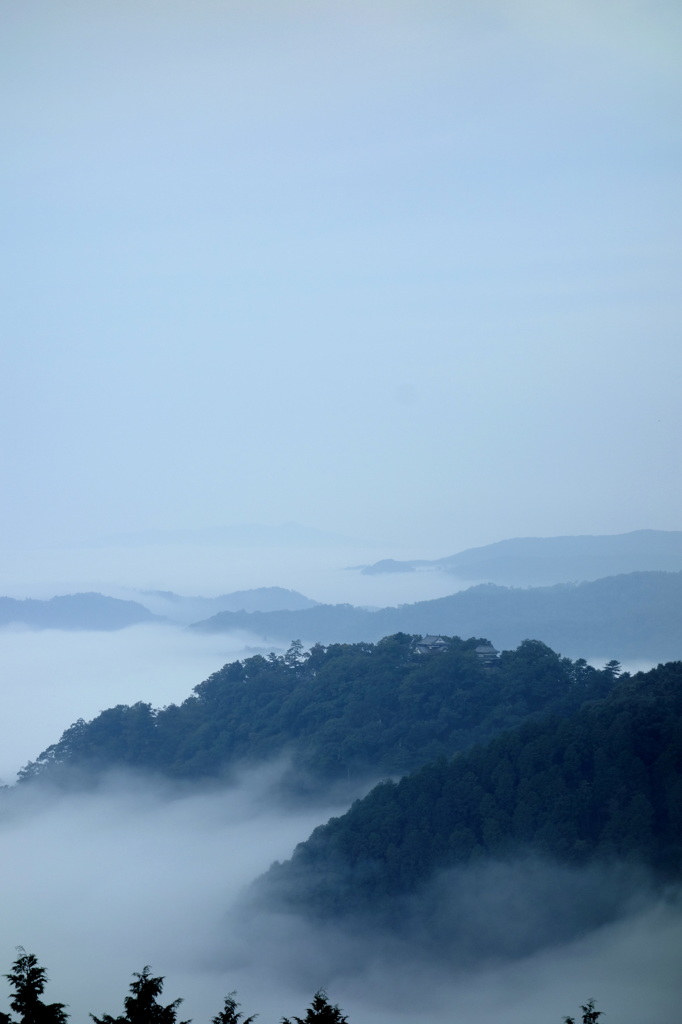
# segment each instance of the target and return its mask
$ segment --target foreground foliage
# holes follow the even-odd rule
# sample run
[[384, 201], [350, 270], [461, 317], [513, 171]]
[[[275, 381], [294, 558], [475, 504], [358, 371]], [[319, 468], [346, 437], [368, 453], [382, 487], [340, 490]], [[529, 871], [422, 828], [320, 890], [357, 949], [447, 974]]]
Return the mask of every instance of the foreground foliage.
[[[0, 1012], [0, 1024], [67, 1024], [68, 1016], [65, 1005], [60, 1003], [45, 1004], [41, 999], [47, 980], [46, 970], [39, 965], [36, 956], [18, 947], [20, 954], [9, 973], [5, 975], [14, 991], [10, 1006], [19, 1016], [16, 1022], [8, 1015]], [[114, 1017], [106, 1013], [99, 1017], [89, 1014], [94, 1024], [191, 1024], [191, 1020], [178, 1021], [178, 1008], [183, 1000], [179, 998], [164, 1006], [157, 1001], [163, 990], [164, 977], [152, 975], [150, 966], [145, 966], [141, 972], [134, 973], [128, 996], [124, 1000], [124, 1014]], [[347, 1024], [347, 1019], [338, 1006], [330, 1003], [325, 991], [317, 990], [304, 1018], [292, 1017], [296, 1024]], [[254, 1024], [257, 1015], [244, 1017], [234, 991], [225, 996], [223, 1009], [211, 1020], [211, 1024]], [[281, 1024], [293, 1024], [288, 1018], [282, 1018]]]
[[157, 1000], [163, 989], [163, 977], [152, 977], [150, 966], [145, 966], [141, 973], [134, 973], [134, 980], [130, 986], [130, 992], [124, 1001], [124, 1014], [114, 1017], [105, 1013], [100, 1017], [90, 1014], [95, 1024], [191, 1024], [190, 1020], [177, 1022], [177, 1010], [182, 1001], [179, 998], [166, 1006], [160, 1005]]
[[[299, 1024], [348, 1024], [348, 1019], [341, 1011], [338, 1005], [330, 1003], [325, 990], [318, 990], [314, 996], [311, 1005], [308, 1009], [304, 1018], [294, 1016], [292, 1020]], [[288, 1018], [283, 1018], [280, 1024], [293, 1024]]]
[[[599, 1018], [603, 1015], [602, 1011], [597, 1011], [595, 1008], [595, 999], [590, 999], [586, 1004], [581, 1006], [582, 1016], [582, 1024], [597, 1024]], [[575, 1024], [575, 1018], [568, 1016], [564, 1017], [564, 1024]]]
[[[12, 969], [5, 977], [15, 992], [10, 1003], [11, 1008], [18, 1016], [18, 1024], [65, 1024], [68, 1019], [65, 1004], [59, 1003], [46, 1004], [41, 998], [48, 980], [46, 970], [38, 964], [37, 957], [33, 954], [28, 954], [22, 947], [18, 947], [19, 956], [12, 965]], [[9, 1015], [0, 1012], [0, 1024], [16, 1024]]]
[[[36, 956], [18, 947], [21, 953], [6, 976], [14, 992], [10, 1007], [20, 1016], [18, 1022], [13, 1022], [9, 1015], [0, 1012], [1, 1024], [67, 1024], [68, 1016], [62, 1003], [44, 1004], [40, 998], [47, 982], [46, 970], [39, 965]], [[163, 989], [164, 977], [153, 977], [150, 966], [145, 966], [142, 971], [133, 975], [129, 994], [124, 1001], [125, 1014], [115, 1017], [105, 1014], [100, 1017], [90, 1014], [95, 1024], [192, 1024], [191, 1020], [177, 1022], [177, 1010], [183, 999], [177, 999], [165, 1007], [157, 1001]], [[326, 992], [320, 988], [314, 995], [304, 1017], [281, 1018], [281, 1024], [349, 1024], [348, 1018], [336, 1004], [330, 1003]], [[235, 991], [225, 997], [223, 1010], [211, 1020], [211, 1024], [253, 1024], [257, 1015], [246, 1017], [240, 1012]], [[594, 1000], [581, 1007], [583, 1024], [596, 1024], [602, 1013], [595, 1010]], [[563, 1017], [565, 1024], [576, 1024], [572, 1017]]]

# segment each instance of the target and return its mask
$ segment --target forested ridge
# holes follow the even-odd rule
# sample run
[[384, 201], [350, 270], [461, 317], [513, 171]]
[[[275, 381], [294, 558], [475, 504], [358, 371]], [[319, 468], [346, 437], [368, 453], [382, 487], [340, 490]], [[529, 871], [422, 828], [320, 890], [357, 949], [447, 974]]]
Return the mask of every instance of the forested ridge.
[[419, 637], [396, 633], [376, 643], [315, 645], [308, 653], [295, 641], [285, 655], [255, 656], [228, 664], [198, 685], [184, 703], [154, 710], [150, 704], [120, 705], [103, 712], [90, 722], [79, 720], [22, 772], [22, 781], [40, 778], [68, 780], [76, 774], [90, 778], [107, 770], [125, 768], [149, 771], [180, 779], [205, 779], [222, 775], [233, 765], [255, 764], [289, 754], [293, 779], [319, 785], [341, 780], [400, 775], [441, 756], [448, 756], [532, 718], [547, 714], [568, 715], [585, 702], [605, 695], [616, 681], [613, 664], [597, 671], [584, 662], [561, 657], [539, 641], [524, 641], [516, 650], [503, 652], [492, 664], [485, 664], [474, 651], [481, 639], [448, 638], [448, 649], [423, 655], [415, 650]]
[[492, 857], [506, 857], [532, 853], [577, 866], [595, 860], [643, 864], [662, 879], [679, 879], [682, 862], [682, 661], [621, 679], [607, 697], [587, 704], [568, 719], [551, 716], [525, 724], [453, 758], [437, 760], [395, 782], [383, 781], [346, 813], [317, 828], [308, 841], [299, 845], [289, 863], [274, 865], [259, 885], [270, 901], [325, 917], [390, 914], [398, 898], [415, 891], [438, 871]]
[[200, 631], [215, 632], [246, 630], [268, 641], [285, 641], [292, 636], [329, 643], [341, 641], [376, 641], [381, 637], [401, 631], [408, 633], [456, 633], [461, 636], [481, 635], [491, 637], [496, 646], [514, 648], [526, 637], [541, 637], [548, 645], [572, 657], [612, 657], [624, 659], [675, 660], [682, 657], [682, 641], [679, 625], [682, 614], [682, 572], [635, 572], [582, 583], [522, 588], [482, 584], [442, 598], [373, 610], [353, 606], [322, 604], [298, 611], [244, 612], [224, 612], [193, 626]]

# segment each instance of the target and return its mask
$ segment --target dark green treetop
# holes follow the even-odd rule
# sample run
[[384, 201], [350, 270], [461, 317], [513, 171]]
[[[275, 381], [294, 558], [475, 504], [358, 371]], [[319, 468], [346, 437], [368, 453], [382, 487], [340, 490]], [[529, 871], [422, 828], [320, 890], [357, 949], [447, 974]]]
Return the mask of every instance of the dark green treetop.
[[603, 698], [617, 682], [612, 669], [596, 670], [581, 660], [573, 663], [537, 640], [528, 640], [488, 664], [475, 654], [483, 639], [447, 637], [445, 649], [425, 656], [417, 650], [420, 637], [399, 633], [374, 643], [315, 645], [306, 653], [295, 639], [284, 656], [255, 656], [228, 664], [198, 685], [184, 703], [156, 710], [144, 702], [107, 709], [90, 722], [78, 721], [21, 773], [21, 779], [88, 780], [112, 769], [140, 769], [180, 779], [221, 778], [233, 765], [256, 764], [286, 753], [291, 759], [288, 783], [304, 791], [332, 783], [402, 775], [442, 756], [449, 757], [523, 722], [547, 714], [570, 715], [586, 701]]
[[[12, 1009], [19, 1017], [20, 1024], [64, 1024], [68, 1019], [65, 1009], [65, 1004], [59, 1003], [45, 1004], [41, 998], [48, 980], [46, 970], [38, 964], [37, 957], [33, 954], [29, 954], [21, 947], [17, 947], [20, 954], [13, 964], [10, 972], [5, 975], [15, 992], [10, 1004]], [[0, 1024], [14, 1024], [10, 1016], [4, 1013], [0, 1015]]]
[[[581, 1006], [582, 1016], [582, 1024], [597, 1024], [598, 1020], [604, 1013], [595, 1009], [595, 999], [589, 999], [586, 1004]], [[575, 1018], [568, 1016], [563, 1018], [565, 1024], [575, 1024]]]
[[[316, 992], [304, 1018], [294, 1016], [292, 1020], [298, 1024], [347, 1024], [348, 1018], [343, 1014], [338, 1005], [330, 1003], [325, 991], [321, 989]], [[293, 1024], [289, 1018], [282, 1018], [281, 1024]]]
[[244, 1018], [244, 1014], [239, 1009], [241, 1004], [236, 1001], [236, 991], [232, 991], [225, 997], [223, 1010], [211, 1020], [211, 1024], [252, 1024], [256, 1020], [257, 1014]]
[[141, 973], [134, 973], [135, 980], [130, 984], [130, 993], [124, 1000], [125, 1013], [117, 1017], [105, 1014], [100, 1017], [90, 1014], [95, 1024], [191, 1024], [191, 1021], [177, 1022], [177, 1010], [183, 999], [179, 998], [166, 1006], [159, 1004], [156, 998], [162, 993], [164, 977], [151, 977], [151, 968], [146, 965]]

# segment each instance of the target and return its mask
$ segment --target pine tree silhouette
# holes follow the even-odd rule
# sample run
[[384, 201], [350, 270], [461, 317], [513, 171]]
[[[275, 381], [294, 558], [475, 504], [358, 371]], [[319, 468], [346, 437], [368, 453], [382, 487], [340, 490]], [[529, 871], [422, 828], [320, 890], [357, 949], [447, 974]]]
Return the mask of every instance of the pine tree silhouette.
[[236, 1001], [236, 991], [233, 991], [225, 997], [223, 1010], [211, 1020], [211, 1024], [252, 1024], [258, 1015], [253, 1015], [243, 1019], [244, 1015], [238, 1009], [241, 1004]]
[[[297, 1024], [347, 1024], [348, 1019], [341, 1011], [339, 1007], [330, 1003], [324, 990], [320, 989], [316, 992], [304, 1018], [293, 1016], [293, 1021]], [[283, 1018], [281, 1024], [293, 1024], [288, 1018]]]
[[95, 1024], [191, 1024], [191, 1021], [177, 1022], [177, 1010], [183, 999], [178, 999], [166, 1006], [159, 1005], [156, 998], [162, 993], [164, 977], [151, 977], [151, 968], [146, 965], [141, 973], [134, 973], [135, 980], [130, 984], [130, 993], [124, 1000], [125, 1013], [117, 1017], [105, 1014], [100, 1017], [90, 1014]]
[[[10, 1004], [13, 1011], [19, 1015], [19, 1024], [66, 1024], [69, 1015], [65, 1012], [65, 1004], [59, 1003], [45, 1004], [41, 998], [48, 980], [46, 970], [39, 965], [35, 955], [26, 953], [23, 947], [16, 947], [21, 954], [12, 965], [12, 969], [5, 977], [15, 991]], [[10, 1016], [3, 1013], [0, 1017], [0, 1024], [14, 1024]]]
[[[603, 1015], [603, 1011], [597, 1011], [595, 1008], [595, 1000], [590, 998], [585, 1005], [581, 1006], [582, 1016], [582, 1024], [597, 1024], [599, 1018]], [[568, 1016], [563, 1018], [565, 1024], [575, 1024], [575, 1018]]]

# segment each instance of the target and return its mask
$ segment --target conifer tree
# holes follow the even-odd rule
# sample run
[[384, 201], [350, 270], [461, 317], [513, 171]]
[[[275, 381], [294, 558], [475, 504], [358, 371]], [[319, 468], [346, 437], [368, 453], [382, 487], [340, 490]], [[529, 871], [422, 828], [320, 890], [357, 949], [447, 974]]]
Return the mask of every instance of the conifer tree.
[[241, 1004], [236, 1001], [236, 990], [226, 996], [224, 1002], [224, 1006], [221, 1012], [212, 1019], [211, 1024], [253, 1024], [258, 1014], [242, 1019], [245, 1015], [238, 1009]]
[[[348, 1024], [348, 1018], [343, 1014], [338, 1006], [330, 1003], [325, 991], [321, 989], [316, 992], [304, 1018], [293, 1016], [293, 1021], [297, 1024]], [[288, 1018], [283, 1018], [280, 1024], [293, 1024]]]
[[[14, 996], [10, 1004], [12, 1009], [19, 1017], [19, 1024], [66, 1024], [69, 1015], [65, 1012], [65, 1004], [59, 1003], [45, 1004], [41, 998], [48, 980], [46, 970], [38, 964], [37, 957], [33, 954], [29, 954], [21, 947], [16, 947], [20, 954], [12, 966], [12, 970], [5, 976], [14, 990]], [[0, 1024], [15, 1024], [9, 1015], [2, 1013], [0, 1017]]]
[[165, 1007], [156, 1002], [163, 988], [164, 977], [151, 977], [151, 967], [145, 966], [141, 973], [134, 973], [135, 980], [130, 984], [130, 993], [124, 1000], [125, 1013], [115, 1018], [105, 1013], [100, 1019], [91, 1013], [90, 1015], [95, 1024], [191, 1024], [191, 1021], [177, 1022], [177, 1010], [182, 1001], [180, 997]]
[[[595, 999], [590, 999], [585, 1005], [581, 1006], [582, 1016], [582, 1024], [598, 1024], [598, 1020], [604, 1013], [595, 1009]], [[567, 1015], [564, 1019], [564, 1024], [575, 1024], [575, 1019]]]

